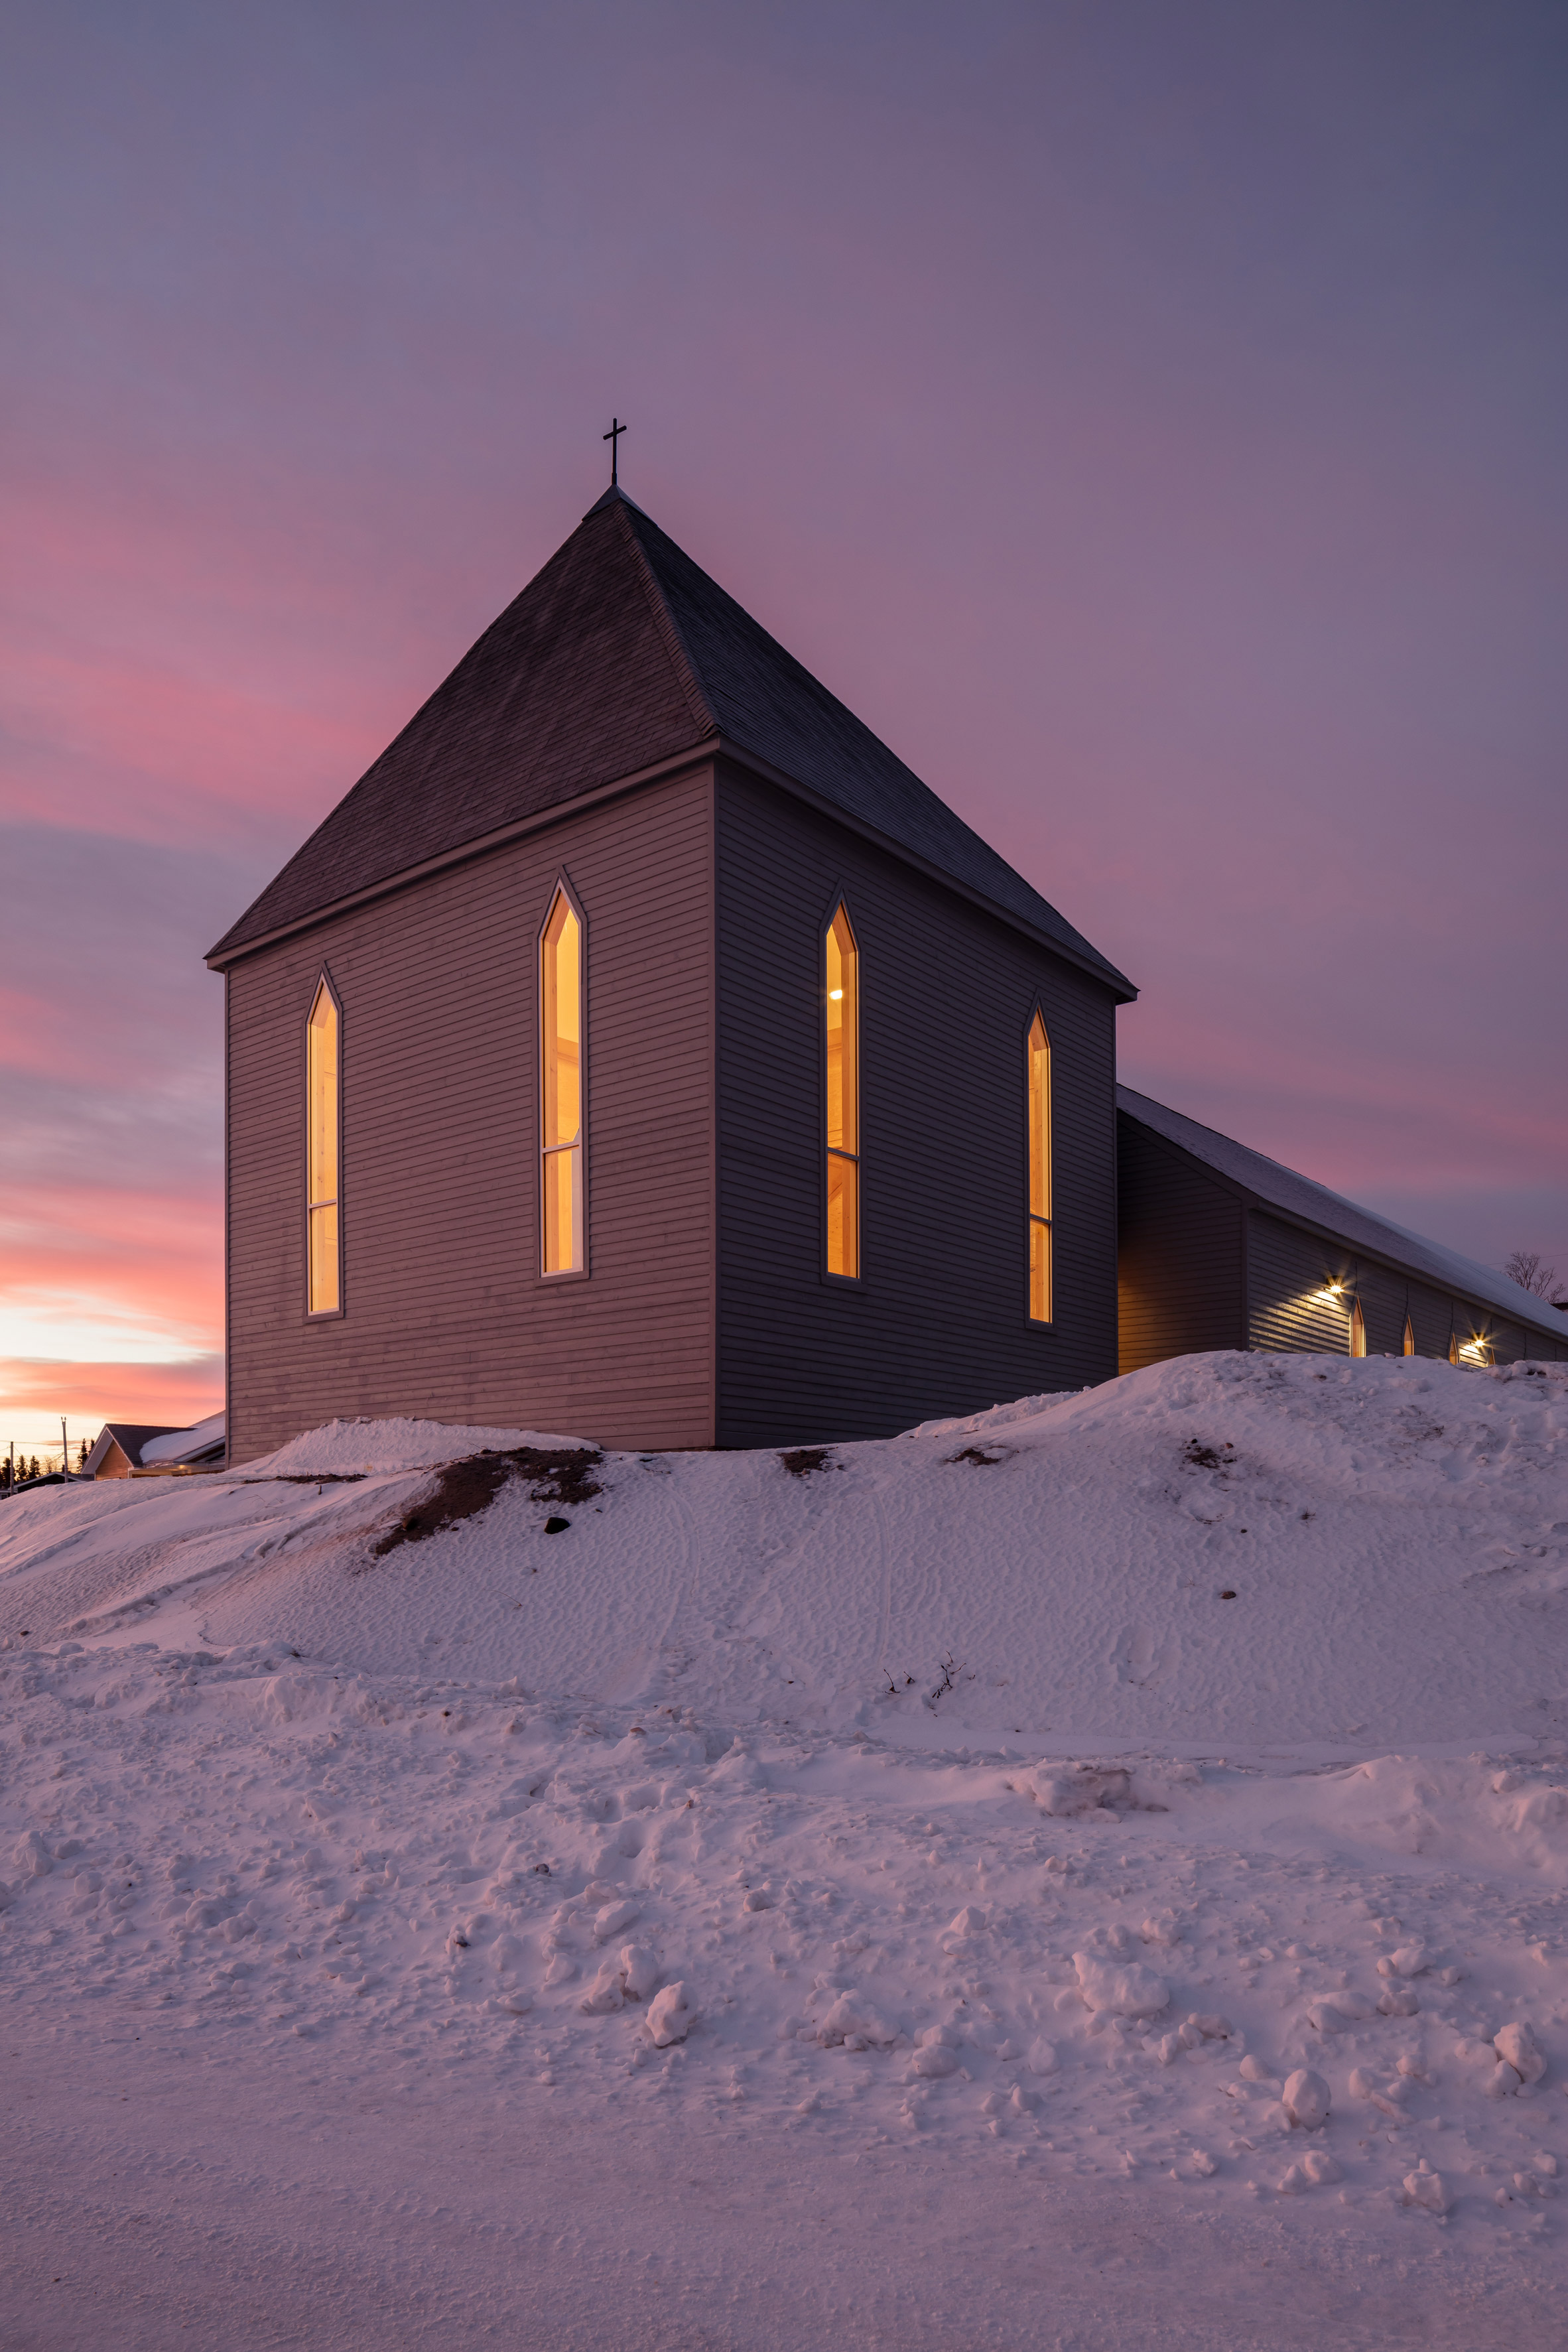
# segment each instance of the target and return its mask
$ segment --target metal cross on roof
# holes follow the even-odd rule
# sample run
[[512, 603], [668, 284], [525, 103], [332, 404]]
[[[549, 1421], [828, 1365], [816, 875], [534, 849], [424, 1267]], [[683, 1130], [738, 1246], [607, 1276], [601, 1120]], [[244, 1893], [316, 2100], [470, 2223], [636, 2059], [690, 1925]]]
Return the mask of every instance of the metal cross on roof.
[[612, 449], [612, 488], [618, 486], [617, 471], [618, 436], [628, 428], [613, 416], [611, 430], [601, 437], [610, 442]]

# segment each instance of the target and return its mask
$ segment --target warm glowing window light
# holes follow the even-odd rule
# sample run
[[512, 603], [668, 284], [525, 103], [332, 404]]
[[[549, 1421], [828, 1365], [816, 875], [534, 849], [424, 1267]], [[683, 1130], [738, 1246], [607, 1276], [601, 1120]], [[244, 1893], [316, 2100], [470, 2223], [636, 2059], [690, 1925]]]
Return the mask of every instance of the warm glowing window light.
[[340, 1306], [339, 1184], [340, 1145], [339, 1011], [324, 977], [319, 984], [308, 1020], [308, 1132], [307, 1153], [308, 1204], [308, 1310], [311, 1315], [336, 1313]]
[[1459, 1345], [1458, 1350], [1458, 1360], [1477, 1365], [1488, 1363], [1489, 1351], [1489, 1341], [1484, 1337], [1473, 1337], [1468, 1340]]
[[1350, 1314], [1349, 1350], [1352, 1358], [1364, 1358], [1367, 1352], [1365, 1324], [1360, 1297], [1352, 1299]]
[[1028, 1214], [1029, 1319], [1048, 1324], [1053, 1318], [1050, 1048], [1043, 1020], [1037, 1011], [1027, 1038]]
[[859, 1197], [858, 949], [845, 908], [840, 904], [827, 930], [826, 943], [826, 1264], [829, 1274], [854, 1278], [859, 1272]]
[[1415, 1354], [1415, 1344], [1412, 1320], [1407, 1314], [1404, 1328], [1403, 1346], [1403, 1354], [1408, 1358]]
[[581, 922], [563, 889], [556, 892], [542, 940], [542, 1265], [546, 1275], [581, 1271], [584, 1264], [582, 1120], [583, 1102], [583, 970]]

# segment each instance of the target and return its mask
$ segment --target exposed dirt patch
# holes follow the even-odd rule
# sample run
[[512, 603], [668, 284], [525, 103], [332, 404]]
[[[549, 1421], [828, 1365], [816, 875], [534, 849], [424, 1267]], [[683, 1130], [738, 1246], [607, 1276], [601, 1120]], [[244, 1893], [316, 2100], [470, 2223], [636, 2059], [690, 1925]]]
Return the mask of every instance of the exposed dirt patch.
[[348, 1474], [320, 1472], [321, 1473], [271, 1474], [265, 1479], [244, 1480], [240, 1483], [286, 1483], [323, 1486], [330, 1483], [363, 1483], [367, 1474], [362, 1473]]
[[785, 1469], [793, 1475], [803, 1476], [826, 1469], [829, 1465], [831, 1447], [803, 1447], [781, 1452], [779, 1458]]
[[1202, 1442], [1195, 1437], [1190, 1440], [1184, 1453], [1184, 1458], [1191, 1466], [1207, 1469], [1225, 1469], [1233, 1466], [1236, 1459], [1234, 1448], [1226, 1441], [1218, 1448]]
[[441, 1467], [434, 1491], [409, 1507], [401, 1520], [373, 1546], [374, 1556], [384, 1556], [403, 1543], [424, 1539], [486, 1509], [504, 1485], [517, 1477], [529, 1482], [531, 1501], [582, 1504], [603, 1490], [591, 1474], [603, 1459], [598, 1449], [521, 1447], [501, 1452], [490, 1449]]
[[971, 1445], [945, 1460], [950, 1465], [963, 1462], [967, 1462], [983, 1466], [993, 1466], [1008, 1458], [1013, 1449], [1005, 1446], [999, 1446], [990, 1449]]

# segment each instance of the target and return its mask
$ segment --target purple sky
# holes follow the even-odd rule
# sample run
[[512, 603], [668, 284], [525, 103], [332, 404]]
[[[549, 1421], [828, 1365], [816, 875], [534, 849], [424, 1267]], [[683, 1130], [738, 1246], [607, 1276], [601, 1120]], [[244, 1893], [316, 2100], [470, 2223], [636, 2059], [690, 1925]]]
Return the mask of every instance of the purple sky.
[[1120, 1021], [1128, 1081], [1485, 1261], [1529, 1245], [1568, 1267], [1563, 980], [1568, 12], [1552, 5], [178, 5], [26, 0], [10, 13], [0, 106], [4, 435], [4, 1121], [0, 1130], [0, 1439], [46, 1432], [48, 1409], [182, 1418], [219, 1396], [221, 987], [200, 956], [592, 502], [615, 408], [629, 492], [1137, 981], [1144, 995]]

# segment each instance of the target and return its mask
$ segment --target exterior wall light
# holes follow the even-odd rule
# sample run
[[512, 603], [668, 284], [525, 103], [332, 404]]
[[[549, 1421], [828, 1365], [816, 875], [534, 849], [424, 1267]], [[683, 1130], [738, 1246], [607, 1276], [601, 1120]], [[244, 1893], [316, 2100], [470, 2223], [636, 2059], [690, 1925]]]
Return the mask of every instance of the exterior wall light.
[[1344, 1286], [1337, 1280], [1328, 1282], [1325, 1286], [1312, 1295], [1315, 1299], [1320, 1299], [1331, 1304], [1339, 1302], [1342, 1296]]

